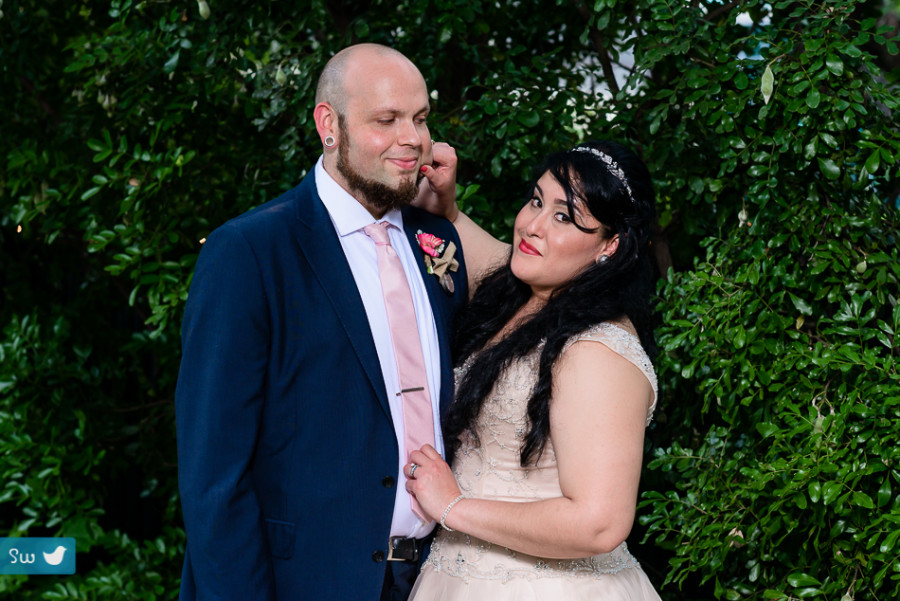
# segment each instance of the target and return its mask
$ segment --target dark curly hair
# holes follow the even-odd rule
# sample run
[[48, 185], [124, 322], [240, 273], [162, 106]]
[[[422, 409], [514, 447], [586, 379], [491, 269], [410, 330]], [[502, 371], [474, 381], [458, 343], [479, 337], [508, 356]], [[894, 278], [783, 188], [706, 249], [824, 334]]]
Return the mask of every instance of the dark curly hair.
[[[454, 340], [454, 361], [458, 367], [472, 357], [472, 362], [459, 384], [453, 404], [443, 426], [448, 458], [453, 456], [465, 432], [475, 437], [474, 424], [484, 402], [503, 370], [514, 360], [525, 356], [545, 341], [540, 354], [538, 379], [527, 405], [527, 415], [530, 425], [520, 450], [520, 463], [524, 466], [539, 459], [550, 432], [549, 410], [552, 385], [552, 368], [569, 338], [596, 324], [626, 316], [635, 327], [643, 347], [652, 359], [657, 352], [652, 332], [650, 299], [653, 283], [648, 248], [654, 214], [654, 192], [649, 171], [634, 153], [620, 144], [607, 141], [591, 141], [549, 156], [537, 170], [535, 181], [548, 172], [557, 180], [565, 192], [570, 218], [574, 219], [574, 202], [580, 199], [601, 225], [605, 237], [619, 234], [618, 248], [605, 262], [594, 264], [552, 294], [544, 306], [498, 343], [485, 348], [532, 295], [531, 288], [513, 275], [509, 262], [484, 278], [465, 311], [460, 315]], [[626, 181], [620, 179], [601, 155], [611, 158]], [[576, 224], [583, 231], [595, 231]]]

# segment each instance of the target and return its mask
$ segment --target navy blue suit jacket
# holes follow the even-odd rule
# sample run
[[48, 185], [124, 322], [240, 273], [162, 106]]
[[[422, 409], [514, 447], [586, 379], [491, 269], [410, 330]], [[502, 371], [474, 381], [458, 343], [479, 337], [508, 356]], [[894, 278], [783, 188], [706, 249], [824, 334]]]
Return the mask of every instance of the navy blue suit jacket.
[[[182, 326], [183, 355], [176, 394], [179, 482], [187, 536], [181, 600], [376, 600], [381, 592], [395, 493], [399, 450], [378, 359], [363, 304], [330, 218], [316, 191], [313, 171], [298, 186], [280, 197], [226, 223], [211, 234], [198, 257]], [[449, 295], [419, 261], [437, 327], [441, 353], [441, 411], [446, 411], [453, 389], [449, 342], [452, 317], [467, 296], [466, 274], [459, 240], [451, 223], [414, 208], [403, 209], [404, 227], [416, 256], [422, 256], [413, 238], [418, 229], [456, 243], [461, 267], [452, 275], [456, 293]]]

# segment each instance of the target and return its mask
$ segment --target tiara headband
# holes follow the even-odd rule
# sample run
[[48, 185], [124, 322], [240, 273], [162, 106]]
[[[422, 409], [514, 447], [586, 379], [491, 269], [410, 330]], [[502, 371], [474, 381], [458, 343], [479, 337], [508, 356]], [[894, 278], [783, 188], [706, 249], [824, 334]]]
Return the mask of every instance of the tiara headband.
[[581, 152], [591, 154], [603, 161], [609, 170], [621, 183], [624, 187], [631, 202], [634, 203], [635, 201], [632, 191], [628, 183], [624, 172], [613, 159], [612, 157], [602, 152], [595, 148], [587, 146], [579, 146], [572, 149], [572, 152]]

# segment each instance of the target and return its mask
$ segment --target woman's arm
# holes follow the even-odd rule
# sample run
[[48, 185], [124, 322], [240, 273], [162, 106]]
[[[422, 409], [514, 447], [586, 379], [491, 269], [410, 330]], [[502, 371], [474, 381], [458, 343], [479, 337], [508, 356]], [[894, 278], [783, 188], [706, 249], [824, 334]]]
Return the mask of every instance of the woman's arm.
[[459, 233], [463, 249], [468, 276], [470, 296], [486, 274], [505, 262], [511, 246], [494, 238], [465, 214], [460, 211], [456, 203], [456, 174], [457, 158], [455, 150], [447, 143], [434, 143], [433, 148], [433, 164], [421, 167], [426, 180], [420, 187], [418, 197], [414, 204], [434, 214], [446, 217], [453, 223]]
[[[638, 368], [601, 343], [583, 340], [574, 344], [563, 354], [555, 367], [550, 416], [552, 437], [559, 469], [561, 497], [539, 501], [520, 503], [466, 498], [456, 504], [446, 516], [445, 523], [449, 528], [531, 555], [558, 558], [578, 558], [611, 551], [626, 538], [633, 524], [642, 462], [644, 429], [652, 392], [650, 384]], [[407, 485], [432, 518], [439, 521], [447, 505], [461, 494], [450, 469], [431, 447], [412, 453], [411, 461], [421, 466]]]

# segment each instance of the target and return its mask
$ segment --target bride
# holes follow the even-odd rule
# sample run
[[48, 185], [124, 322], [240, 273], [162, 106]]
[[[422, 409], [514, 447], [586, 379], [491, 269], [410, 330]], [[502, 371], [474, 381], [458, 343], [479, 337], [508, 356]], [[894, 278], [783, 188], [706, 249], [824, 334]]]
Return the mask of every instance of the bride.
[[[441, 525], [410, 598], [417, 600], [656, 600], [660, 599], [624, 542], [634, 522], [646, 427], [656, 404], [656, 379], [650, 359], [655, 350], [650, 319], [651, 275], [647, 250], [655, 203], [647, 167], [629, 150], [613, 142], [591, 142], [548, 156], [528, 200], [515, 218], [512, 248], [490, 237], [452, 204], [432, 199], [429, 210], [446, 214], [458, 228], [477, 288], [458, 328], [456, 394], [443, 430], [451, 466], [429, 445], [413, 453], [404, 469], [409, 479], [407, 486], [429, 516]], [[446, 175], [455, 180], [455, 153], [443, 143], [436, 146], [436, 168], [422, 168], [434, 188]]]

